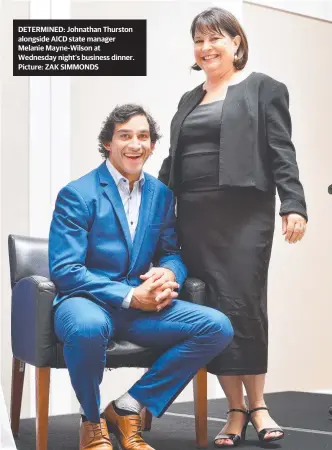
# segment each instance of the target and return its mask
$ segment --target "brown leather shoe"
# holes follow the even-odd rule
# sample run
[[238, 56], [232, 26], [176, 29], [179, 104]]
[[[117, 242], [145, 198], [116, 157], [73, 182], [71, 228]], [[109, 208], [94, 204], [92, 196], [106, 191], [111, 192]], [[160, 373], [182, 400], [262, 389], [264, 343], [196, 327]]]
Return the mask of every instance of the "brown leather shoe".
[[120, 444], [123, 450], [155, 450], [145, 442], [142, 437], [141, 432], [141, 419], [140, 415], [136, 414], [123, 416], [118, 415], [115, 411], [112, 403], [110, 403], [103, 412], [110, 426], [110, 431], [112, 431], [116, 437]]
[[109, 435], [107, 428], [106, 420], [101, 417], [99, 424], [87, 421], [81, 423], [80, 432], [80, 450], [113, 450]]

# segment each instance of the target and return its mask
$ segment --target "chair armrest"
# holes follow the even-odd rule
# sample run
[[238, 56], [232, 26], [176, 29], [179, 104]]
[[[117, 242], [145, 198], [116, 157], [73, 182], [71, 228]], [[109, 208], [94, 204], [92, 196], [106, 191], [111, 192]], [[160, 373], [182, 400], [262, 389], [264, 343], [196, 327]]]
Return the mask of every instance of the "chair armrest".
[[56, 347], [57, 339], [54, 331], [53, 310], [53, 300], [56, 294], [56, 289], [53, 283], [47, 278], [40, 276], [29, 276], [18, 281], [13, 288], [12, 295], [11, 329], [12, 339], [12, 348], [14, 357], [37, 367], [51, 366], [56, 356]]
[[203, 305], [205, 304], [205, 283], [201, 280], [197, 278], [188, 277], [185, 281], [179, 297], [182, 299], [196, 304]]

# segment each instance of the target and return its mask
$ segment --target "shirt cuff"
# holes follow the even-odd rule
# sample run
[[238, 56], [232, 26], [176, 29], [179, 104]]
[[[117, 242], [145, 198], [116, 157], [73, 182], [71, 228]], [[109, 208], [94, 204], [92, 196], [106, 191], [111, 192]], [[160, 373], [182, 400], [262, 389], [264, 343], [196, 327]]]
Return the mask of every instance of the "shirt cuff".
[[128, 309], [130, 306], [134, 290], [134, 288], [132, 288], [127, 295], [123, 300], [121, 307], [125, 309]]

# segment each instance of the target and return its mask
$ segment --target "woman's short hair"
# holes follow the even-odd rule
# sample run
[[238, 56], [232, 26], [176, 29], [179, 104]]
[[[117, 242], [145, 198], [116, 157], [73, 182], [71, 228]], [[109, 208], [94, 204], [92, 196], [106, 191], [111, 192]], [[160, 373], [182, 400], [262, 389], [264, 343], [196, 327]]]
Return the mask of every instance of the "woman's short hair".
[[[193, 39], [194, 39], [196, 31], [200, 30], [205, 32], [208, 31], [220, 33], [225, 32], [233, 38], [238, 35], [240, 36], [241, 40], [237, 53], [237, 57], [233, 63], [236, 69], [240, 70], [244, 68], [248, 59], [248, 43], [246, 35], [241, 25], [234, 15], [228, 11], [224, 9], [216, 7], [211, 7], [198, 14], [194, 19], [191, 25], [191, 34]], [[201, 68], [195, 63], [191, 68], [198, 71], [202, 69]]]
[[113, 137], [114, 130], [117, 123], [123, 124], [130, 120], [133, 116], [140, 115], [146, 116], [147, 122], [148, 120], [151, 142], [153, 145], [162, 137], [159, 133], [159, 126], [153, 118], [142, 106], [134, 104], [125, 104], [120, 106], [116, 106], [103, 123], [101, 130], [98, 137], [99, 145], [99, 151], [104, 158], [107, 159], [109, 155], [109, 151], [105, 149], [104, 144], [111, 141]]

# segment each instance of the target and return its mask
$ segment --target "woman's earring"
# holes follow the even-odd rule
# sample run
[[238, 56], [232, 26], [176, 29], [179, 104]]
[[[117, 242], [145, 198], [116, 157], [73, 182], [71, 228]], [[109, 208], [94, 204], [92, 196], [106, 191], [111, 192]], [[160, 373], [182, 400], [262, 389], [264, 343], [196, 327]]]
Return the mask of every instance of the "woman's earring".
[[233, 62], [233, 66], [238, 69], [238, 66], [237, 66], [239, 59], [238, 55], [235, 53], [234, 55]]

